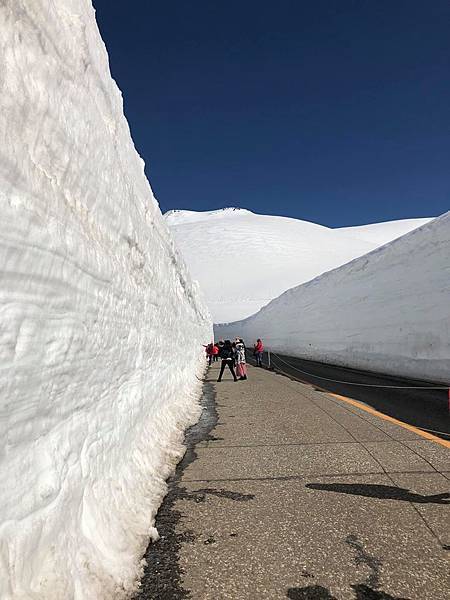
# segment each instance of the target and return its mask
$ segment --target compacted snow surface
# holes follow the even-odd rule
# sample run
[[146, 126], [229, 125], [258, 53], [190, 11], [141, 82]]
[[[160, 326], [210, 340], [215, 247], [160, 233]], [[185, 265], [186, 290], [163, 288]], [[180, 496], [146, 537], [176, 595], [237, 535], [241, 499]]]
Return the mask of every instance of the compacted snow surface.
[[449, 383], [450, 343], [450, 212], [370, 253], [298, 287], [288, 290], [254, 315], [244, 320], [215, 328], [216, 337], [231, 338], [237, 335], [242, 336], [250, 343], [260, 336], [271, 351], [330, 363], [420, 379]]
[[210, 317], [178, 254], [144, 174], [143, 163], [135, 151], [123, 113], [121, 95], [110, 76], [107, 55], [95, 22], [94, 10], [89, 0], [8, 0], [0, 5], [1, 48], [0, 175], [1, 218], [0, 223], [0, 409], [3, 440], [0, 457], [0, 599], [79, 600], [122, 598], [132, 590], [141, 571], [140, 561], [149, 538], [157, 535], [152, 526], [154, 514], [165, 492], [165, 479], [182, 453], [183, 429], [198, 415], [199, 376], [204, 364], [202, 343], [211, 338]]
[[414, 219], [341, 229], [332, 229], [312, 223], [291, 218], [255, 214], [245, 209], [229, 208], [220, 210], [204, 212], [177, 210], [166, 213], [165, 218], [186, 261], [194, 278], [198, 280], [204, 292], [215, 323], [228, 322], [247, 317], [254, 313], [284, 291], [352, 260], [428, 221], [428, 219]]

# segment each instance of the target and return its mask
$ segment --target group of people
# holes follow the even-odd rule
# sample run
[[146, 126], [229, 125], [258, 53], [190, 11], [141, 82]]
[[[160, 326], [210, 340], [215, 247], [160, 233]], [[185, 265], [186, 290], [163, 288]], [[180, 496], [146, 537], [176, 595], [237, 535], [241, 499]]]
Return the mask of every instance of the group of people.
[[[231, 340], [221, 340], [216, 343], [211, 343], [205, 346], [206, 355], [209, 365], [221, 359], [221, 366], [219, 376], [217, 381], [220, 382], [224, 373], [225, 368], [228, 367], [233, 377], [234, 381], [247, 380], [247, 374], [246, 353], [247, 349], [243, 340], [237, 337], [232, 343]], [[253, 353], [255, 357], [257, 366], [262, 368], [262, 360], [264, 347], [261, 339], [258, 339], [253, 348]]]

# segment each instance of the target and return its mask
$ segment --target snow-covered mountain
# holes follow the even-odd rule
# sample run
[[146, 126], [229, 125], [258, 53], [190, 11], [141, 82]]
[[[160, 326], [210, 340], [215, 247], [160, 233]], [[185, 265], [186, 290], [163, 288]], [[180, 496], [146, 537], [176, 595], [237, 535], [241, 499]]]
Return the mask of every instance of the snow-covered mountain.
[[286, 291], [256, 314], [243, 321], [215, 327], [216, 337], [231, 338], [238, 335], [251, 342], [260, 336], [272, 351], [330, 363], [420, 379], [449, 383], [450, 345], [450, 211], [444, 215], [348, 264], [324, 274], [307, 283]]
[[202, 343], [210, 338], [212, 331], [209, 315], [175, 247], [145, 176], [142, 161], [136, 153], [123, 112], [121, 95], [110, 75], [107, 56], [89, 0], [10, 0], [1, 3], [0, 154], [0, 408], [2, 443], [0, 451], [0, 599], [5, 600], [96, 600], [128, 597], [142, 571], [142, 557], [150, 537], [157, 537], [152, 520], [166, 490], [165, 480], [182, 453], [183, 428], [198, 416], [199, 381], [204, 364]]
[[165, 216], [167, 222], [194, 278], [198, 280], [203, 290], [215, 323], [235, 321], [253, 314], [284, 291], [352, 260], [428, 221], [427, 219], [411, 219], [351, 228], [333, 229], [305, 221], [290, 218], [255, 214], [245, 209], [227, 208], [215, 211], [199, 212], [180, 210], [169, 211]]

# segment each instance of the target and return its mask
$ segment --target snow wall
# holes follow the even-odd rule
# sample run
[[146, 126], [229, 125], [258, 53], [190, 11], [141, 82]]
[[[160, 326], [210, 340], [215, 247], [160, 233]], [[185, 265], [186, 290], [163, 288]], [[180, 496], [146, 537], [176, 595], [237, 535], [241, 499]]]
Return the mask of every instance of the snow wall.
[[317, 278], [287, 291], [249, 318], [231, 324], [215, 326], [215, 338], [230, 338], [240, 335], [249, 343], [260, 337], [264, 340], [266, 347], [276, 352], [329, 363], [401, 376], [446, 383], [450, 382], [450, 212], [400, 238]]
[[144, 165], [135, 150], [123, 112], [121, 94], [110, 76], [107, 54], [96, 25], [94, 11], [89, 0], [7, 0], [0, 5], [0, 137], [0, 279], [0, 410], [3, 441], [0, 451], [0, 599], [83, 600], [126, 597], [142, 570], [141, 559], [150, 537], [156, 537], [152, 519], [166, 490], [165, 480], [182, 454], [183, 429], [198, 416], [199, 381], [204, 363], [202, 344], [212, 336], [210, 317], [176, 250], [144, 174]]

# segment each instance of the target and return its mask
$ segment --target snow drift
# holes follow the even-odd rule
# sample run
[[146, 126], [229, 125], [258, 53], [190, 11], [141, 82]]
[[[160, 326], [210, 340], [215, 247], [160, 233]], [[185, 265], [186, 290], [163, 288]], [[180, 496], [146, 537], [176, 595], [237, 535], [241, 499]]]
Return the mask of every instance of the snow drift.
[[415, 219], [407, 219], [377, 223], [360, 226], [356, 226], [340, 228], [333, 230], [347, 237], [351, 237], [354, 239], [359, 239], [376, 244], [380, 246], [392, 241], [421, 226], [431, 221], [431, 218], [417, 218]]
[[358, 257], [424, 223], [428, 219], [415, 219], [342, 229], [333, 229], [297, 219], [256, 214], [244, 209], [229, 208], [220, 210], [205, 212], [178, 210], [168, 212], [165, 216], [168, 224], [193, 276], [200, 282], [215, 323], [234, 321], [251, 315], [287, 289], [310, 280], [323, 273], [346, 263]]
[[311, 281], [287, 291], [253, 316], [245, 320], [215, 328], [216, 337], [230, 338], [238, 334], [250, 342], [260, 336], [273, 351], [330, 363], [420, 379], [448, 383], [450, 379], [450, 361], [450, 212], [368, 254]]
[[201, 373], [203, 362], [202, 342], [211, 338], [210, 318], [179, 256], [143, 172], [143, 163], [135, 151], [123, 112], [121, 96], [109, 73], [107, 55], [95, 22], [94, 11], [89, 0], [8, 0], [0, 6], [1, 47], [0, 176], [1, 221], [0, 256], [0, 409], [3, 437], [0, 459], [0, 598], [7, 599], [78, 600], [121, 598], [131, 589], [140, 573], [140, 561], [150, 536], [158, 535], [152, 527], [154, 514], [165, 492], [165, 480], [181, 453], [184, 427], [197, 415], [199, 386], [195, 375]]

